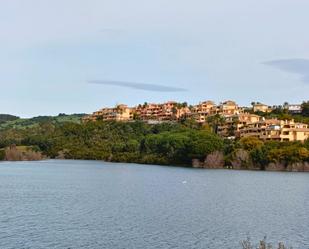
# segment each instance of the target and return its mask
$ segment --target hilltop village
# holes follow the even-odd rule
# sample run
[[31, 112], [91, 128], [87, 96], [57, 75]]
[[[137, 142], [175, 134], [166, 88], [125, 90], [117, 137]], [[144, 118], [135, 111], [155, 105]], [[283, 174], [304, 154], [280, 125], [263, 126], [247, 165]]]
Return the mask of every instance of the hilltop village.
[[19, 119], [13, 116], [3, 115], [0, 124], [0, 160], [36, 160], [46, 158], [100, 160], [115, 162], [124, 162], [149, 164], [189, 166], [194, 167], [292, 171], [309, 172], [309, 101], [293, 105], [286, 103], [279, 106], [270, 106], [257, 102], [252, 102], [250, 107], [243, 107], [230, 100], [217, 104], [211, 101], [205, 101], [195, 105], [170, 101], [162, 104], [154, 104], [146, 103], [133, 107], [118, 105], [113, 108], [104, 108], [90, 115], [69, 115], [61, 114], [56, 117], [46, 117], [42, 116], [27, 120]]
[[[182, 122], [185, 120], [191, 120], [201, 125], [209, 125], [214, 132], [223, 137], [231, 139], [246, 137], [256, 137], [265, 141], [271, 140], [285, 142], [299, 141], [303, 142], [309, 138], [309, 129], [307, 123], [298, 122], [293, 119], [293, 116], [301, 115], [303, 111], [303, 104], [290, 104], [286, 103], [281, 106], [270, 106], [257, 102], [252, 102], [250, 107], [241, 107], [235, 101], [228, 100], [217, 105], [212, 101], [205, 101], [198, 104], [189, 106], [186, 102], [182, 103], [171, 101], [162, 104], [148, 103], [141, 104], [135, 107], [129, 107], [123, 104], [120, 104], [113, 108], [104, 108], [97, 111], [90, 115], [83, 118], [84, 122], [103, 120], [104, 121], [119, 121], [128, 122], [136, 120], [141, 120], [151, 124], [155, 124], [167, 122]], [[279, 111], [284, 114], [280, 119], [269, 114]]]

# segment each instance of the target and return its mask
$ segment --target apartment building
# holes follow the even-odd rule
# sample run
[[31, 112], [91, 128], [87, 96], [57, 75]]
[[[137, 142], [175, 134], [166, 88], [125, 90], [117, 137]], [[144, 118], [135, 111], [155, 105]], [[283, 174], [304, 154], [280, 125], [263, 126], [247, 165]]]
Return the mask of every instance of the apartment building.
[[284, 120], [270, 119], [268, 120], [264, 120], [254, 123], [249, 124], [245, 126], [240, 129], [240, 137], [253, 136], [263, 140], [289, 141], [300, 141], [302, 142], [309, 138], [309, 129], [307, 124], [299, 123], [295, 123], [294, 120]]
[[192, 113], [197, 113], [209, 115], [216, 114], [217, 108], [214, 102], [209, 100], [207, 101], [201, 102], [197, 105], [192, 108]]
[[240, 114], [244, 112], [244, 109], [240, 107], [236, 104], [236, 102], [229, 100], [228, 100], [221, 103], [220, 104], [217, 108], [217, 113], [218, 113], [223, 116], [227, 116], [236, 115]]
[[294, 114], [298, 114], [302, 113], [302, 108], [301, 104], [290, 104], [289, 103], [288, 108], [289, 113]]
[[257, 115], [248, 113], [239, 113], [241, 114], [237, 114], [224, 117], [224, 123], [218, 127], [218, 134], [222, 136], [239, 136], [239, 131], [244, 127], [249, 125], [260, 121], [261, 117]]
[[239, 114], [244, 113], [244, 108], [240, 107], [236, 104], [236, 102], [229, 100], [228, 100], [221, 103], [219, 104], [221, 105], [217, 105], [212, 101], [205, 101], [200, 103], [192, 108], [191, 113], [191, 117], [195, 119], [198, 123], [203, 123], [207, 122], [207, 118], [210, 116], [218, 114], [226, 118], [228, 117], [232, 117]]
[[168, 102], [161, 104], [161, 110], [158, 116], [159, 118], [159, 120], [167, 120], [165, 121], [172, 120], [177, 120], [182, 117], [182, 115], [186, 114], [189, 109], [188, 108], [188, 107], [181, 106], [180, 104], [174, 101], [168, 101]]
[[276, 126], [280, 125], [280, 121], [276, 119], [262, 119], [261, 121], [249, 123], [241, 128], [239, 131], [239, 136], [241, 137], [245, 137], [249, 136], [261, 138], [261, 135], [266, 134], [266, 129], [271, 126], [271, 125]]
[[271, 107], [270, 109], [269, 106], [261, 103], [254, 103], [253, 106], [253, 111], [256, 112], [262, 112], [266, 113], [271, 111]]
[[135, 114], [138, 119], [148, 121], [152, 120], [165, 121], [169, 121], [178, 120], [182, 117], [186, 116], [190, 113], [190, 109], [185, 105], [180, 104], [177, 102], [173, 101], [169, 101], [162, 104], [150, 103], [145, 103], [144, 105], [140, 105], [135, 108]]
[[199, 123], [203, 123], [207, 121], [207, 117], [213, 115], [215, 115], [217, 112], [217, 107], [213, 101], [208, 100], [208, 101], [201, 102], [197, 105], [193, 106], [193, 107], [191, 110], [190, 116], [194, 119]]
[[98, 111], [94, 112], [92, 115], [88, 116], [83, 119], [85, 121], [91, 121], [102, 120], [106, 121], [110, 120], [121, 121], [128, 121], [133, 120], [134, 109], [130, 108], [127, 105], [121, 104], [117, 105], [115, 106], [117, 107], [111, 108], [103, 108]]
[[161, 112], [161, 106], [160, 104], [150, 103], [146, 103], [143, 105], [138, 105], [135, 109], [135, 113], [137, 118], [138, 116], [138, 119], [146, 120], [150, 120], [158, 118], [158, 117]]

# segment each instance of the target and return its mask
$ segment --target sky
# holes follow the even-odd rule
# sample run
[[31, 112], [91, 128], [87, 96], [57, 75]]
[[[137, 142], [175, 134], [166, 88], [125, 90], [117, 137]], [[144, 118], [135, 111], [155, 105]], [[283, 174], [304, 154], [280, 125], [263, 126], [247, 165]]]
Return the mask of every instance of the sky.
[[308, 30], [309, 16], [309, 0], [154, 0], [112, 0], [0, 0], [0, 113], [8, 113], [24, 117], [43, 115], [55, 115], [59, 113], [90, 113], [103, 107], [124, 103], [130, 106], [145, 102], [184, 101], [194, 104], [204, 100], [213, 100], [217, 103], [229, 99], [237, 101], [241, 105], [249, 105], [253, 101], [259, 101], [271, 105], [285, 102], [298, 103], [309, 99], [309, 34]]

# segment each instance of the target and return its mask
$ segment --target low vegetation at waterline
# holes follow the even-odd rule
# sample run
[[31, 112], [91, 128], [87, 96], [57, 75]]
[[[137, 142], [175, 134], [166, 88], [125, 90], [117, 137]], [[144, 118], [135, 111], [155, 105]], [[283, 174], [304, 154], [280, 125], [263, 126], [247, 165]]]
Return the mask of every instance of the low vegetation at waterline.
[[65, 122], [61, 123], [49, 122], [48, 120], [26, 128], [12, 128], [0, 130], [0, 159], [6, 159], [3, 155], [5, 149], [13, 145], [20, 146], [29, 146], [46, 157], [53, 158], [101, 160], [119, 162], [130, 162], [150, 164], [176, 165], [191, 166], [193, 161], [194, 167], [275, 170], [302, 171], [309, 171], [309, 140], [304, 143], [296, 142], [281, 142], [269, 141], [265, 142], [253, 137], [249, 137], [238, 140], [230, 140], [224, 139], [213, 133], [207, 125], [199, 125], [189, 120], [181, 123], [166, 123], [150, 125], [140, 121], [130, 122], [103, 121], [82, 123]]
[[263, 240], [258, 243], [260, 244], [256, 246], [251, 243], [250, 239], [245, 240], [241, 242], [242, 249], [293, 249], [292, 247], [288, 247], [283, 244], [285, 243], [279, 242], [277, 246], [277, 247], [272, 245], [271, 243], [267, 243], [266, 238], [263, 239]]
[[36, 150], [33, 147], [19, 146], [12, 145], [4, 149], [0, 149], [0, 159], [8, 161], [28, 161], [41, 160], [45, 158], [40, 151]]

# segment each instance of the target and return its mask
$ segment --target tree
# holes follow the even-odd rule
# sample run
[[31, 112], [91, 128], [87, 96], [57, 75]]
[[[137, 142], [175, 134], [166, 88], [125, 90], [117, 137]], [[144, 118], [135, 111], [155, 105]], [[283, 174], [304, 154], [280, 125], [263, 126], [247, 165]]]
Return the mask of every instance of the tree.
[[183, 102], [182, 105], [182, 107], [188, 107], [188, 103], [187, 102]]
[[214, 133], [218, 133], [218, 127], [223, 125], [225, 124], [225, 120], [224, 117], [218, 114], [216, 114], [207, 118], [207, 122], [212, 128]]
[[255, 137], [244, 137], [239, 140], [239, 145], [240, 145], [242, 149], [249, 151], [253, 150], [254, 149], [260, 149], [263, 145], [264, 143], [259, 139]]
[[309, 117], [309, 101], [305, 101], [307, 102], [303, 102], [301, 106], [302, 108], [302, 115], [308, 117]]
[[189, 137], [186, 132], [174, 133], [164, 132], [160, 134], [151, 134], [147, 136], [144, 141], [142, 146], [144, 150], [143, 152], [147, 154], [156, 154], [157, 156], [165, 158], [167, 162], [171, 163], [175, 162], [176, 163], [182, 163], [180, 164], [190, 163], [191, 159], [187, 157], [188, 153], [187, 151], [188, 147], [187, 145], [188, 143]]
[[178, 107], [174, 107], [172, 108], [172, 112], [175, 116], [176, 115], [178, 111]]
[[309, 139], [307, 139], [304, 143], [304, 147], [308, 149], [309, 151]]
[[188, 155], [190, 158], [194, 158], [202, 160], [209, 154], [215, 151], [221, 151], [223, 148], [223, 140], [217, 135], [207, 131], [206, 130], [196, 131], [194, 131], [194, 130], [190, 132], [189, 147]]
[[5, 159], [5, 150], [4, 149], [0, 149], [0, 161]]
[[253, 149], [248, 153], [250, 153], [250, 157], [252, 161], [253, 164], [257, 166], [262, 170], [265, 170], [266, 167], [269, 163], [270, 162], [267, 157], [267, 151], [264, 146], [260, 148], [257, 148], [259, 147]]
[[134, 112], [133, 115], [133, 120], [141, 120], [140, 115], [139, 114]]
[[239, 119], [236, 115], [235, 117], [232, 117], [232, 123], [229, 125], [228, 130], [228, 136], [234, 136], [236, 135], [235, 131], [237, 130], [237, 127], [239, 123]]
[[248, 169], [250, 166], [251, 165], [250, 158], [248, 151], [241, 149], [237, 150], [234, 153], [231, 163], [234, 169]]
[[288, 109], [289, 105], [289, 103], [288, 102], [284, 102], [283, 104], [283, 108], [286, 109]]

